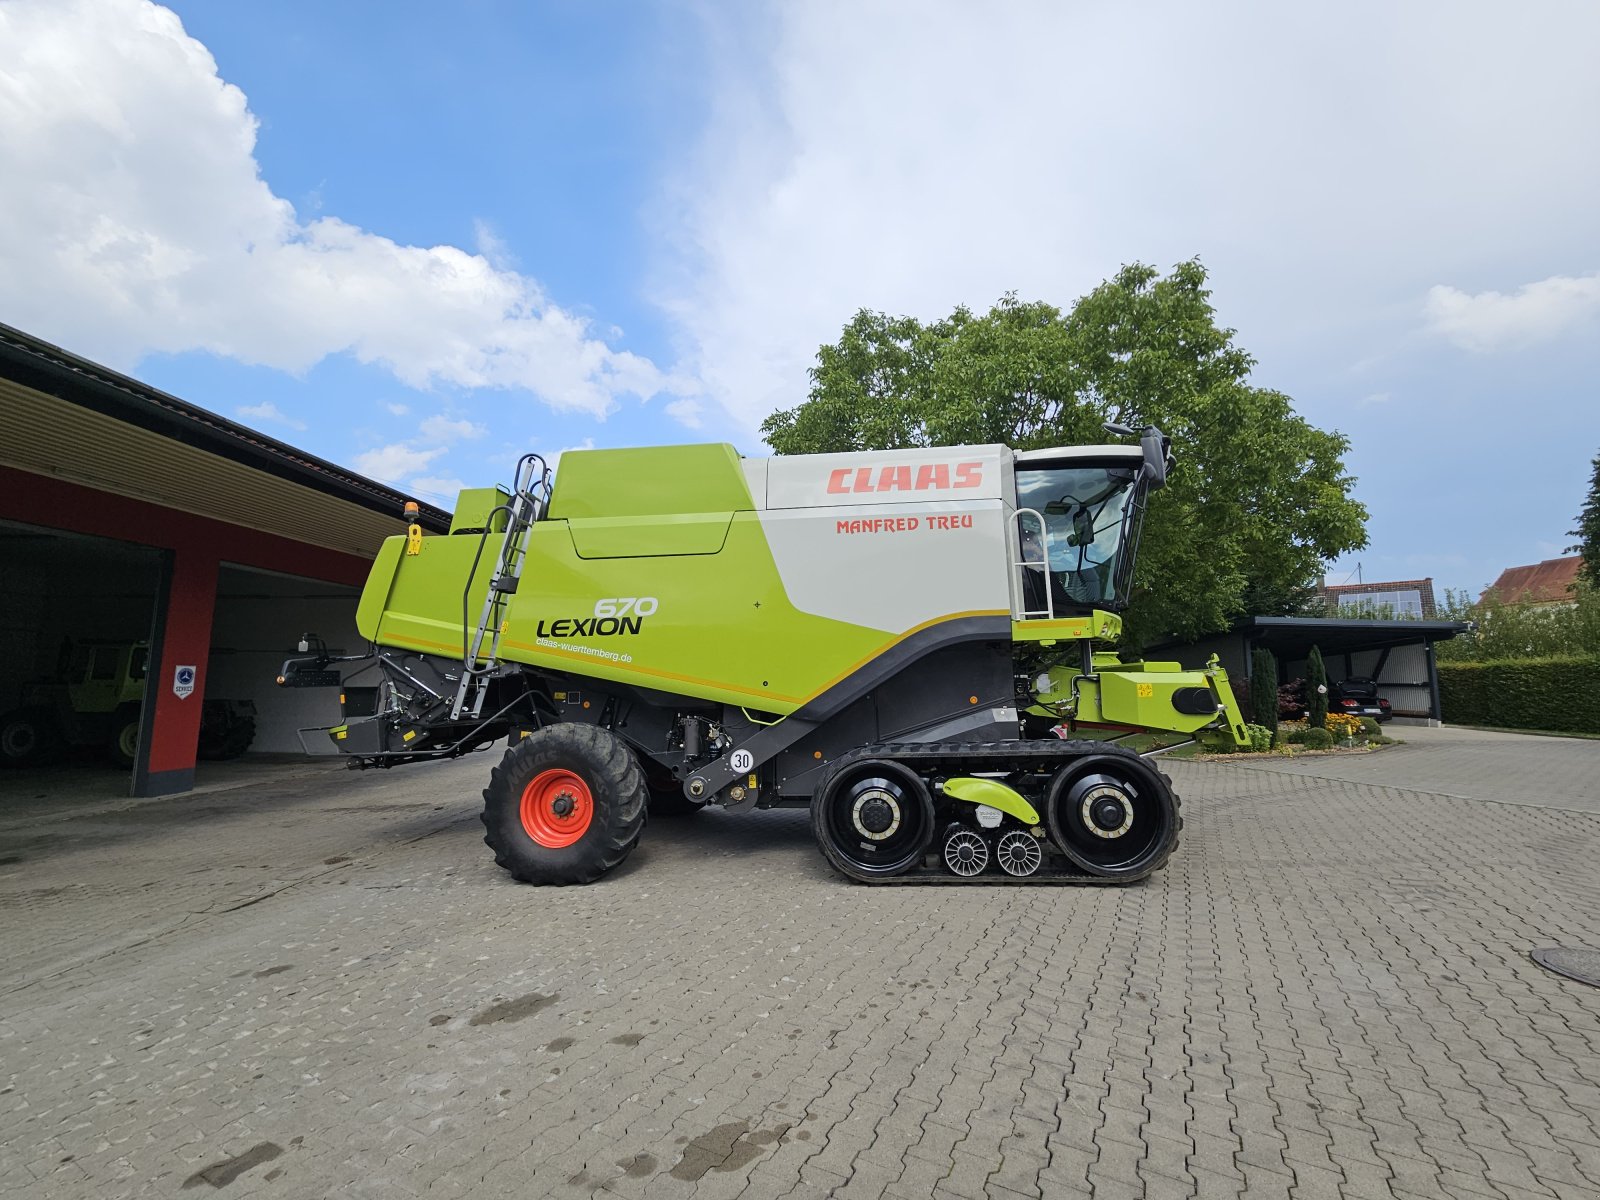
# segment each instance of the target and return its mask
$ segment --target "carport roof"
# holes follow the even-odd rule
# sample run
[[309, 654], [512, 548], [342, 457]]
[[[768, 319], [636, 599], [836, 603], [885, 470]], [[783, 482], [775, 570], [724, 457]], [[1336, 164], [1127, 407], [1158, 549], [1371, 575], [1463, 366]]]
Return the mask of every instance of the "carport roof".
[[1394, 619], [1384, 620], [1258, 616], [1245, 619], [1235, 627], [1255, 644], [1265, 646], [1281, 659], [1293, 659], [1305, 656], [1314, 645], [1325, 654], [1350, 652], [1449, 639], [1469, 629], [1469, 624], [1455, 621]]
[[[384, 536], [398, 532], [405, 494], [10, 327], [0, 323], [0, 401], [8, 416], [0, 430], [0, 463], [339, 550], [371, 555]], [[435, 532], [448, 531], [450, 514], [434, 505], [420, 504], [419, 523]]]

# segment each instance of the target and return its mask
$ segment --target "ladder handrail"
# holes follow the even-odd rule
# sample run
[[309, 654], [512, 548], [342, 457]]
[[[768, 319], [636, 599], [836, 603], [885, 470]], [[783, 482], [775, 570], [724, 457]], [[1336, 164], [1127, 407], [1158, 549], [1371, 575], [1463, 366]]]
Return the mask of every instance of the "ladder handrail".
[[[1048, 527], [1042, 514], [1034, 508], [1017, 508], [1009, 525], [1010, 539], [1014, 547], [1012, 567], [1018, 584], [1016, 615], [1019, 621], [1042, 617], [1048, 621], [1055, 618], [1048, 557]], [[1026, 576], [1024, 572], [1031, 568], [1042, 568], [1045, 609], [1030, 609], [1026, 607]], [[1031, 517], [1038, 523], [1040, 556], [1036, 560], [1025, 557], [1022, 545], [1024, 517]]]
[[[542, 456], [532, 452], [519, 459], [509, 502], [492, 509], [463, 592], [463, 651], [461, 681], [450, 713], [453, 720], [468, 712], [476, 719], [480, 714], [487, 690], [487, 679], [496, 671], [506, 597], [515, 593], [525, 561], [529, 531], [544, 515], [551, 493], [551, 471]], [[466, 628], [466, 610], [481, 556], [495, 512], [506, 511], [507, 524], [486, 591], [484, 604], [475, 630], [468, 636]], [[490, 640], [486, 651], [484, 645], [486, 636]]]

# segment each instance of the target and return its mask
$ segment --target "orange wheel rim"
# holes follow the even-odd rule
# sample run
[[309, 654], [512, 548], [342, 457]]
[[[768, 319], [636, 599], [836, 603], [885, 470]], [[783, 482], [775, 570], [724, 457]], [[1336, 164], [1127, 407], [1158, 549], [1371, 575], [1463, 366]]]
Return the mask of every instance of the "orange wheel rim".
[[527, 835], [539, 845], [552, 849], [564, 848], [578, 841], [587, 831], [593, 819], [594, 805], [590, 789], [581, 777], [568, 770], [550, 769], [537, 774], [524, 788], [520, 805], [521, 822]]

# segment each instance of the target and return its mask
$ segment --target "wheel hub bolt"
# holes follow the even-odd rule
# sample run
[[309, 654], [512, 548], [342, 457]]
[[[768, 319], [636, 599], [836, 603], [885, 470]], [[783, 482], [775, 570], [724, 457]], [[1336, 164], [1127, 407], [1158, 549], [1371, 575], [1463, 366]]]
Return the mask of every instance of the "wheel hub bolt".
[[556, 816], [561, 817], [569, 816], [575, 808], [575, 799], [569, 794], [564, 792], [557, 796], [552, 805], [552, 809]]
[[1096, 803], [1092, 811], [1092, 815], [1095, 822], [1100, 828], [1110, 830], [1115, 829], [1121, 826], [1125, 815], [1122, 806], [1114, 800], [1108, 799], [1102, 799]]
[[894, 818], [893, 810], [885, 801], [876, 798], [866, 801], [860, 811], [860, 819], [863, 827], [871, 833], [880, 833], [889, 828]]

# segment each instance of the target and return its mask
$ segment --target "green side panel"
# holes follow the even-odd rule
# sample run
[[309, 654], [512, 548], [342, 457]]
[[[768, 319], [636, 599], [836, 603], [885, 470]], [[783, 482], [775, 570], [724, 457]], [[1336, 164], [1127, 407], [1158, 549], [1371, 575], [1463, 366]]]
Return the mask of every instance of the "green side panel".
[[499, 487], [463, 489], [459, 492], [450, 527], [450, 534], [482, 532], [487, 525], [494, 532], [504, 533], [508, 520], [508, 515], [505, 511], [493, 512], [497, 508], [510, 502], [509, 492]]
[[722, 513], [692, 513], [670, 516], [572, 519], [568, 523], [568, 530], [578, 557], [586, 559], [718, 554], [723, 549], [733, 517], [732, 512]]
[[754, 508], [737, 451], [729, 444], [694, 445], [608, 450], [569, 450], [561, 456], [549, 513], [552, 520], [699, 513], [725, 513]]
[[[725, 523], [725, 541], [714, 559], [698, 554], [580, 559], [569, 527], [593, 521], [544, 520], [531, 529], [519, 590], [511, 599], [500, 651], [504, 659], [786, 715], [899, 640], [891, 633], [796, 611], [785, 592], [756, 511], [736, 511], [717, 518]], [[382, 644], [459, 658], [463, 644], [463, 593], [478, 538], [425, 537], [419, 556], [403, 556], [403, 538], [389, 539], [376, 561], [358, 615], [361, 631]], [[494, 557], [492, 543], [467, 594], [469, 620], [477, 621]]]
[[[1194, 735], [1214, 726], [1238, 744], [1248, 745], [1248, 737], [1225, 671], [1214, 662], [1205, 669], [1190, 670], [1169, 662], [1116, 663], [1107, 660], [1109, 656], [1095, 655], [1095, 666], [1099, 681], [1082, 678], [1075, 669], [1062, 663], [1047, 671], [1051, 686], [1035, 694], [1040, 705], [1028, 710], [1038, 715], [1061, 716], [1065, 710], [1052, 711], [1050, 706], [1063, 705], [1071, 698], [1073, 680], [1079, 679], [1075, 720], [1091, 724], [1100, 723]], [[1183, 713], [1174, 708], [1174, 693], [1187, 688], [1205, 688], [1211, 693], [1211, 710], [1202, 714]]]
[[[357, 630], [369, 641], [376, 640], [382, 614], [387, 606], [396, 571], [406, 543], [405, 535], [395, 535], [385, 539], [371, 567], [358, 604], [356, 616]], [[439, 539], [424, 537], [423, 546], [425, 551]]]
[[959, 777], [946, 780], [942, 789], [946, 795], [978, 805], [986, 805], [1011, 815], [1030, 827], [1042, 824], [1041, 817], [1026, 799], [1013, 789], [995, 780], [971, 777]]
[[1012, 622], [1012, 637], [1015, 642], [1036, 642], [1049, 645], [1057, 641], [1092, 638], [1114, 641], [1119, 638], [1122, 630], [1122, 620], [1118, 614], [1096, 609], [1089, 616], [1067, 617], [1051, 619], [1034, 619]]

